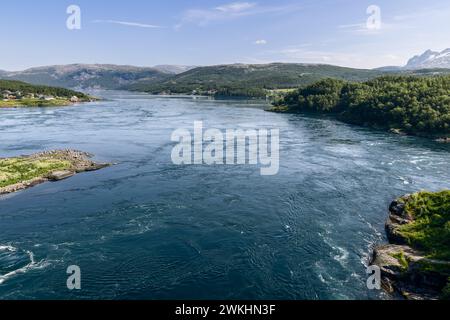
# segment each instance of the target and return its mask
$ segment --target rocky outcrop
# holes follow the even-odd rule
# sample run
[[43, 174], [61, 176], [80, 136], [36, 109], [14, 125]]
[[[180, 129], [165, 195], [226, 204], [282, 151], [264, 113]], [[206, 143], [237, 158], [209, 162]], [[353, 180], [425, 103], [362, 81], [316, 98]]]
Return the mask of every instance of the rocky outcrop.
[[48, 151], [39, 153], [24, 157], [31, 160], [50, 159], [60, 160], [69, 162], [70, 166], [66, 169], [53, 171], [46, 174], [26, 181], [22, 181], [15, 184], [0, 188], [0, 195], [12, 193], [29, 188], [48, 181], [58, 181], [69, 178], [78, 173], [98, 170], [109, 166], [112, 164], [104, 163], [97, 163], [91, 160], [92, 155], [84, 152], [73, 150], [57, 150], [53, 151]]
[[386, 232], [390, 244], [379, 246], [374, 249], [371, 264], [379, 267], [381, 272], [383, 289], [394, 297], [398, 297], [413, 300], [435, 300], [440, 298], [441, 293], [447, 282], [448, 276], [446, 272], [440, 272], [440, 270], [450, 270], [450, 262], [446, 261], [436, 260], [427, 258], [425, 254], [409, 245], [407, 239], [401, 234], [401, 227], [414, 221], [414, 218], [406, 212], [405, 207], [411, 195], [407, 195], [392, 202], [389, 209], [390, 213], [386, 223]]
[[108, 163], [97, 163], [91, 160], [92, 156], [91, 154], [85, 152], [74, 150], [57, 150], [55, 151], [51, 151], [39, 153], [30, 157], [36, 157], [38, 158], [44, 156], [61, 160], [65, 160], [71, 162], [71, 167], [66, 170], [75, 173], [79, 173], [89, 171], [93, 171], [101, 169], [112, 165]]
[[58, 181], [66, 179], [75, 175], [75, 172], [67, 170], [63, 170], [65, 171], [57, 171], [53, 172], [48, 175], [48, 179], [52, 181]]
[[407, 240], [403, 237], [399, 231], [400, 227], [413, 221], [413, 217], [408, 215], [405, 210], [405, 203], [410, 195], [407, 195], [399, 199], [394, 200], [391, 204], [389, 208], [390, 213], [385, 226], [386, 231], [388, 239], [389, 239], [390, 243], [399, 244], [407, 244]]
[[450, 143], [450, 137], [445, 137], [443, 138], [439, 138], [435, 140], [436, 142], [443, 143]]
[[8, 194], [20, 191], [26, 189], [30, 188], [37, 185], [45, 182], [49, 180], [48, 179], [44, 177], [40, 177], [22, 182], [4, 187], [0, 187], [0, 195]]

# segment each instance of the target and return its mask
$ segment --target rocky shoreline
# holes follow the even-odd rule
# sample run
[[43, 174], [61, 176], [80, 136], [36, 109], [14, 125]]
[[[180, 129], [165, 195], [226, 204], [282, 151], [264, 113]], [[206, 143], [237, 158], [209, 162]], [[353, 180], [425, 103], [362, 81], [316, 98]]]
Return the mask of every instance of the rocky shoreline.
[[48, 151], [26, 156], [20, 157], [21, 160], [34, 161], [39, 161], [42, 159], [48, 160], [49, 159], [69, 163], [69, 165], [63, 169], [50, 171], [40, 176], [34, 177], [30, 179], [6, 186], [0, 188], [0, 195], [9, 194], [29, 188], [48, 181], [59, 181], [73, 176], [79, 173], [98, 170], [112, 165], [108, 163], [97, 163], [91, 160], [92, 156], [91, 154], [85, 152], [74, 150], [55, 150], [53, 151]]
[[404, 226], [413, 223], [415, 218], [407, 212], [406, 207], [407, 203], [411, 200], [412, 195], [406, 195], [393, 201], [389, 208], [390, 213], [386, 223], [386, 231], [389, 242], [389, 244], [376, 247], [373, 251], [373, 255], [370, 264], [380, 267], [382, 282], [382, 288], [394, 298], [413, 300], [435, 300], [442, 299], [442, 293], [444, 288], [447, 284], [450, 270], [450, 261], [445, 260], [431, 259], [423, 252], [411, 246], [407, 238], [402, 234], [401, 229]]

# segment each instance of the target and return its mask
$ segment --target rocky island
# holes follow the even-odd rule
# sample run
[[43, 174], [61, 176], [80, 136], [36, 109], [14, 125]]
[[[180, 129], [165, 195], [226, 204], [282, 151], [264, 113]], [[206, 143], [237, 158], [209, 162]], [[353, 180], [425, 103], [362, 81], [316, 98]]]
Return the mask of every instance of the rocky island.
[[91, 160], [91, 155], [84, 152], [72, 150], [56, 150], [52, 151], [43, 152], [27, 156], [0, 159], [0, 195], [11, 193], [32, 187], [38, 184], [50, 181], [57, 181], [68, 178], [78, 173], [97, 170], [104, 168], [110, 165], [105, 163], [97, 163]]
[[450, 299], [450, 189], [435, 193], [425, 191], [401, 197], [393, 201], [389, 209], [390, 213], [386, 223], [386, 228], [389, 244], [374, 248], [371, 264], [380, 267], [381, 272], [383, 289], [395, 297], [414, 300], [436, 299]]

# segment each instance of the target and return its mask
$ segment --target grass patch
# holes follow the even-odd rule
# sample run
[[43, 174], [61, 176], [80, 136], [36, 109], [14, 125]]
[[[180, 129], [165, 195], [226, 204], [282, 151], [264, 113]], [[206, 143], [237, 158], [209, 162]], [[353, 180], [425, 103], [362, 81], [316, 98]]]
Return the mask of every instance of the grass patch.
[[68, 100], [66, 99], [57, 99], [46, 101], [47, 100], [33, 99], [23, 99], [19, 100], [16, 100], [0, 101], [0, 107], [42, 107], [63, 106], [69, 105], [72, 103]]
[[403, 251], [400, 252], [392, 255], [392, 257], [393, 257], [398, 260], [398, 261], [400, 264], [403, 271], [407, 271], [409, 267], [409, 263], [405, 256]]
[[288, 111], [288, 107], [286, 106], [274, 106], [268, 110], [272, 112], [277, 112], [281, 113], [286, 112]]
[[414, 217], [414, 221], [401, 227], [399, 231], [408, 241], [410, 245], [423, 251], [431, 258], [437, 259], [450, 260], [450, 190], [446, 190], [437, 193], [427, 192], [414, 193], [406, 203], [405, 211]]
[[63, 170], [71, 167], [71, 162], [66, 160], [53, 159], [49, 157], [39, 157], [35, 158], [31, 157], [16, 157], [18, 158], [0, 159], [0, 187], [4, 187], [36, 178], [43, 177], [54, 171]]

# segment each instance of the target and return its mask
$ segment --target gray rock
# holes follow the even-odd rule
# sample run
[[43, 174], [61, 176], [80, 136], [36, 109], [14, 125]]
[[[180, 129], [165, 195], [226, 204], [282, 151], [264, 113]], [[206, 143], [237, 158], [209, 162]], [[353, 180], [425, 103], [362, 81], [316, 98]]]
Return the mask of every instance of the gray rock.
[[399, 216], [403, 215], [405, 208], [405, 204], [401, 202], [397, 201], [399, 200], [394, 200], [391, 204], [389, 208], [389, 211], [393, 214], [399, 215]]
[[54, 181], [58, 181], [72, 177], [75, 173], [72, 171], [65, 170], [63, 171], [57, 171], [53, 172], [48, 175], [49, 180]]

